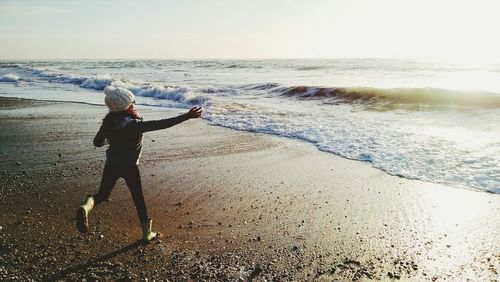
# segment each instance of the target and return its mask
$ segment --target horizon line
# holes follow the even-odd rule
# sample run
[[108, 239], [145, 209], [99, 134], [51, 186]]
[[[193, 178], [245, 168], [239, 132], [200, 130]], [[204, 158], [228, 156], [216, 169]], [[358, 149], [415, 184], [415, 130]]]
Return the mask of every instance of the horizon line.
[[72, 60], [177, 60], [181, 61], [186, 60], [186, 61], [191, 60], [368, 60], [372, 59], [385, 60], [440, 60], [447, 61], [450, 59], [442, 58], [420, 57], [385, 57], [365, 56], [356, 57], [351, 57], [260, 57], [262, 58], [254, 57], [211, 57], [213, 58], [205, 57], [185, 57], [145, 58], [134, 57], [108, 58], [103, 57], [99, 58], [31, 58], [0, 58], [0, 61], [43, 61]]

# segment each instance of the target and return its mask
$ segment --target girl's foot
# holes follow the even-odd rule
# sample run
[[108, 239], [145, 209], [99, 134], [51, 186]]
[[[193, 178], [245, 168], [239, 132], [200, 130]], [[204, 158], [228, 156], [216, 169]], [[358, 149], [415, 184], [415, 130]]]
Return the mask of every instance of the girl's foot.
[[94, 206], [94, 201], [93, 197], [89, 195], [82, 204], [77, 210], [77, 214], [76, 217], [77, 223], [76, 223], [78, 231], [85, 233], [87, 232], [89, 228], [88, 215]]
[[152, 219], [147, 219], [149, 220], [141, 224], [143, 233], [143, 238], [141, 239], [145, 242], [148, 242], [156, 239], [159, 238], [159, 233], [152, 231]]

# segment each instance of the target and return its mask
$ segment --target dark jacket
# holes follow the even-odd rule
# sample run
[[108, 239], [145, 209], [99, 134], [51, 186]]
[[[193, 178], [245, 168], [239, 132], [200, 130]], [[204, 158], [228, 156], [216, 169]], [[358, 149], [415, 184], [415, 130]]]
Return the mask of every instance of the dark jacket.
[[176, 125], [190, 118], [185, 114], [173, 118], [149, 121], [143, 121], [136, 119], [130, 114], [123, 112], [117, 113], [109, 113], [105, 118], [100, 128], [95, 137], [93, 142], [96, 147], [101, 147], [105, 145], [107, 140], [109, 147], [106, 152], [106, 165], [120, 166], [127, 165], [138, 165], [142, 150], [143, 133], [156, 130], [164, 129]]

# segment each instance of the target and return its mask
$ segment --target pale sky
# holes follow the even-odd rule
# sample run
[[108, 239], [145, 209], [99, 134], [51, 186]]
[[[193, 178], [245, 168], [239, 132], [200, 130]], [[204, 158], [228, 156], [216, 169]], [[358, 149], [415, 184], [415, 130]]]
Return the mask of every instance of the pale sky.
[[0, 59], [48, 59], [185, 58], [357, 58], [375, 57], [398, 58], [435, 58], [455, 60], [476, 61], [500, 60], [500, 15], [500, 1], [494, 0], [262, 0], [214, 0], [130, 1], [96, 0], [74, 1], [40, 0], [36, 1], [4, 0], [0, 2]]

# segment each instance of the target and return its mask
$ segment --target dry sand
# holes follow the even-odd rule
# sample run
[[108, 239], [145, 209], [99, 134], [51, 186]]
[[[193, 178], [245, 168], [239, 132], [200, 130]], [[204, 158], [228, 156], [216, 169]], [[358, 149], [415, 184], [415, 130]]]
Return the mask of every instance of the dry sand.
[[[86, 195], [97, 191], [104, 162], [104, 148], [93, 148], [92, 140], [106, 111], [106, 107], [72, 103], [48, 102], [1, 98], [0, 103], [0, 190], [0, 280], [71, 280], [148, 279], [179, 281], [189, 280], [320, 281], [343, 280], [445, 280], [498, 281], [500, 277], [500, 195], [454, 188], [391, 176], [362, 162], [348, 160], [319, 151], [309, 143], [271, 136], [236, 131], [208, 125], [205, 120], [191, 120], [169, 129], [146, 134], [141, 169], [146, 200], [155, 228], [163, 234], [161, 239], [147, 245], [138, 244], [141, 234], [134, 205], [123, 180], [119, 181], [109, 200], [91, 212], [91, 231], [83, 236], [75, 229], [75, 210]], [[145, 108], [142, 112], [147, 120], [175, 116], [176, 112]]]

